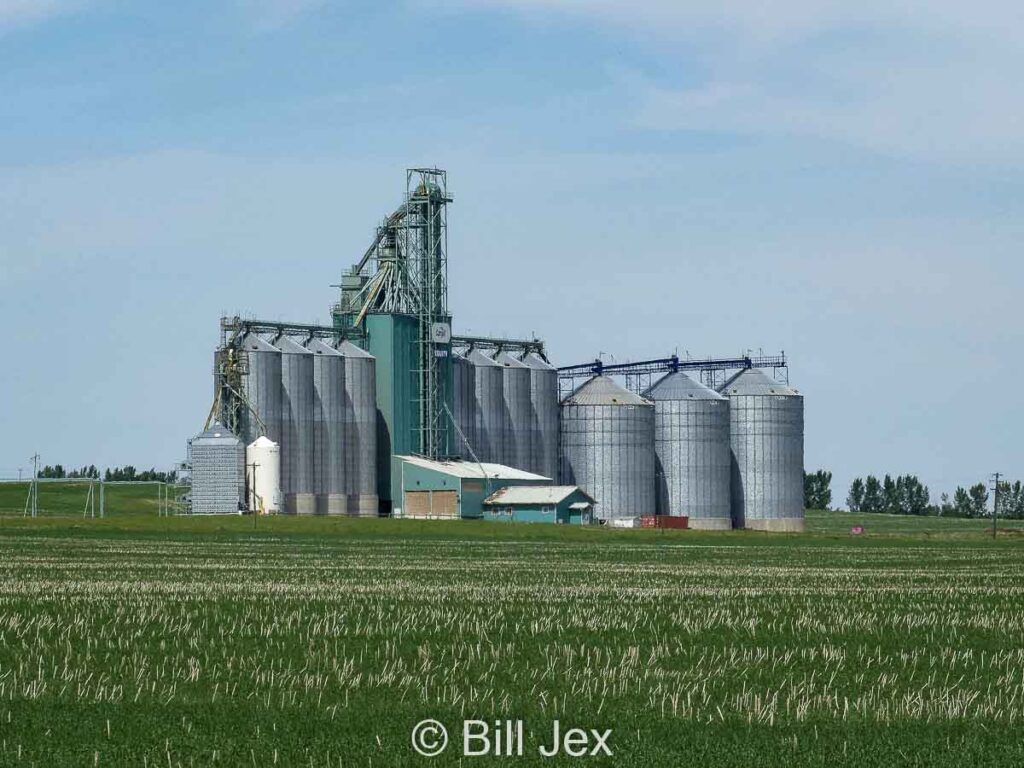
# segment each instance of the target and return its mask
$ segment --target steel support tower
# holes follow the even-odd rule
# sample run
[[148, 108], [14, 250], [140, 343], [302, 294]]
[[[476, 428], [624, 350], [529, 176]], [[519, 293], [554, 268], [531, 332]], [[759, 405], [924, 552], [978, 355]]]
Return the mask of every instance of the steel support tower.
[[451, 200], [447, 192], [447, 172], [437, 169], [416, 168], [407, 170], [406, 213], [398, 228], [400, 250], [404, 252], [412, 301], [411, 311], [418, 319], [417, 368], [418, 386], [417, 398], [419, 454], [431, 458], [439, 458], [449, 453], [448, 420], [445, 404], [447, 399], [451, 327], [447, 296], [447, 223], [446, 206]]

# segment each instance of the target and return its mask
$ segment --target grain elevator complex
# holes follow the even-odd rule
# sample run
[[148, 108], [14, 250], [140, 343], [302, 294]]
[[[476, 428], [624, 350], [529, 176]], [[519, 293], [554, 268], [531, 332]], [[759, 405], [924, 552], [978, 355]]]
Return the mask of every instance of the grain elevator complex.
[[695, 360], [673, 357], [610, 365], [600, 361], [556, 368], [541, 341], [455, 335], [448, 305], [447, 210], [451, 202], [444, 170], [407, 170], [404, 200], [381, 224], [360, 260], [343, 274], [330, 326], [223, 317], [220, 342], [214, 356], [214, 399], [203, 431], [189, 442], [193, 514], [236, 513], [541, 521], [725, 529], [736, 527], [774, 531], [803, 530], [803, 397], [788, 385], [788, 368], [784, 355]]

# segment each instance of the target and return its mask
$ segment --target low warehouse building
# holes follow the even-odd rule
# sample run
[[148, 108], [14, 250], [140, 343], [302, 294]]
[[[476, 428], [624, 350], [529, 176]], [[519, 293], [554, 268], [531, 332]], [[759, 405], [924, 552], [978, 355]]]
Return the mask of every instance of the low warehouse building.
[[550, 486], [550, 478], [501, 465], [458, 460], [432, 460], [417, 456], [394, 456], [393, 461], [393, 477], [398, 480], [402, 498], [396, 500], [393, 511], [395, 517], [427, 519], [478, 519], [484, 517], [484, 501], [497, 491], [510, 487], [529, 486]]
[[567, 524], [590, 524], [594, 519], [595, 500], [577, 486], [512, 486], [496, 491], [484, 501], [485, 519], [515, 522], [541, 522]]

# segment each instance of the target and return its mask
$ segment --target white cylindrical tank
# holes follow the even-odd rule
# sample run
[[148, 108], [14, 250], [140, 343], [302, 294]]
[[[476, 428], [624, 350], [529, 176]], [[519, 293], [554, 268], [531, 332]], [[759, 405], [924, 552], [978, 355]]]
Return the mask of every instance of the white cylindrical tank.
[[246, 481], [248, 508], [260, 514], [276, 514], [281, 512], [282, 503], [280, 446], [266, 437], [262, 436], [246, 447]]

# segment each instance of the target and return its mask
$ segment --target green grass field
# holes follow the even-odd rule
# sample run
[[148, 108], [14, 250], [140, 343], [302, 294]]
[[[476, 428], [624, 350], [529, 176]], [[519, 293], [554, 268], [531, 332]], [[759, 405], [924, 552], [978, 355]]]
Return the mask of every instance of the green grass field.
[[[806, 535], [597, 530], [536, 525], [333, 519], [157, 518], [153, 507], [126, 508], [101, 521], [59, 516], [0, 518], [0, 765], [339, 766], [460, 765], [462, 720], [522, 718], [529, 741], [524, 758], [464, 758], [462, 765], [789, 766], [1010, 766], [1024, 764], [1024, 745], [1017, 731], [1024, 715], [1024, 536], [1007, 531], [991, 541], [985, 521], [913, 519], [811, 512]], [[565, 725], [611, 731], [611, 758], [540, 758], [534, 750], [555, 719]], [[417, 757], [409, 738], [414, 725], [429, 716], [453, 732], [447, 752], [432, 759]], [[849, 534], [855, 523], [867, 526], [863, 536]]]

